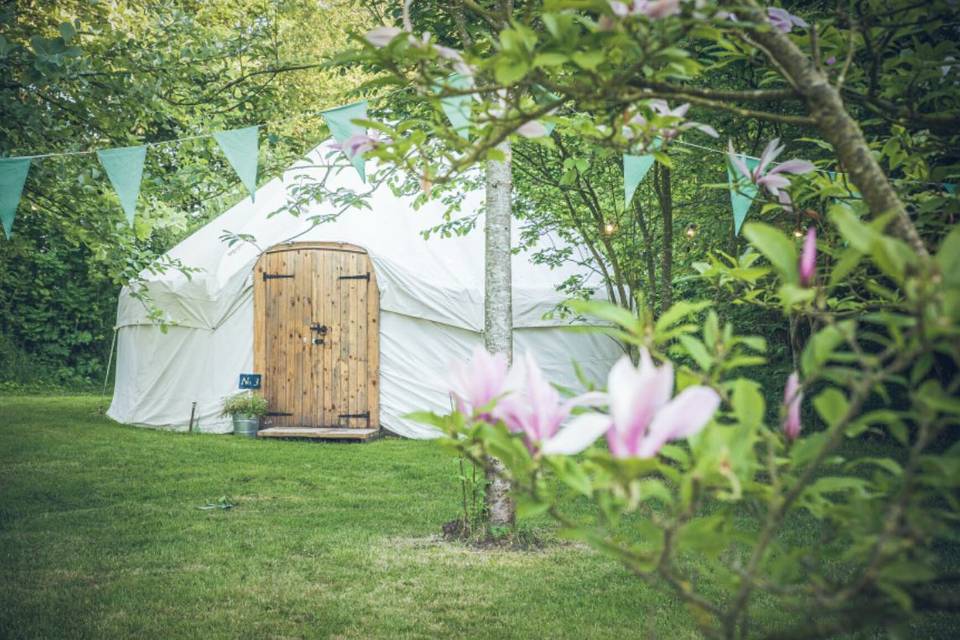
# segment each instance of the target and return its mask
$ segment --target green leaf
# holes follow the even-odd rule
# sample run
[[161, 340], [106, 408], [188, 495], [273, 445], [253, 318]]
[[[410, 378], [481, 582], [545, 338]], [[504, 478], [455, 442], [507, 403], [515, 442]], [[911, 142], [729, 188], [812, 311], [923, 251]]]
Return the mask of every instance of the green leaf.
[[956, 225], [943, 241], [935, 258], [943, 276], [945, 284], [950, 287], [960, 287], [960, 225]]
[[639, 328], [639, 322], [636, 316], [630, 311], [618, 305], [603, 301], [585, 300], [571, 300], [565, 305], [576, 313], [593, 316], [601, 320], [611, 322], [631, 331], [638, 332]]
[[636, 486], [638, 498], [641, 503], [651, 499], [657, 500], [665, 506], [673, 505], [674, 499], [673, 495], [664, 483], [661, 480], [650, 478], [639, 480]]
[[59, 25], [59, 31], [65, 43], [69, 44], [76, 35], [77, 34], [76, 29], [73, 24], [68, 22], [64, 22]]
[[[842, 331], [835, 325], [829, 325], [816, 333], [809, 339], [801, 357], [801, 368], [805, 377], [811, 377], [819, 372], [822, 366], [826, 364], [836, 349], [844, 340]], [[839, 325], [845, 328], [850, 328], [850, 322]]]
[[551, 507], [550, 502], [534, 500], [527, 495], [522, 495], [517, 498], [516, 504], [518, 517], [523, 519], [536, 517], [546, 512]]
[[657, 319], [654, 329], [657, 334], [664, 332], [669, 327], [677, 322], [706, 308], [713, 304], [709, 301], [681, 301], [674, 304]]
[[588, 497], [592, 495], [593, 490], [591, 481], [589, 477], [584, 471], [581, 465], [569, 457], [551, 458], [551, 462], [558, 479], [578, 493]]
[[758, 383], [745, 378], [739, 378], [734, 382], [732, 401], [735, 415], [740, 423], [756, 429], [763, 421], [765, 410], [765, 402]]
[[818, 413], [825, 423], [832, 427], [838, 423], [846, 415], [848, 404], [846, 397], [836, 388], [830, 387], [817, 395], [813, 402], [814, 406]]
[[714, 360], [707, 350], [704, 344], [698, 339], [689, 335], [681, 335], [677, 338], [686, 351], [694, 360], [701, 369], [705, 371], [710, 369]]
[[546, 52], [544, 53], [537, 54], [534, 59], [533, 64], [535, 67], [554, 66], [558, 66], [567, 62], [569, 58], [566, 54]]
[[765, 256], [781, 275], [788, 284], [795, 284], [799, 282], [797, 250], [794, 241], [787, 237], [784, 233], [769, 225], [755, 222], [746, 224], [742, 232], [760, 252]]
[[571, 57], [574, 63], [581, 68], [588, 70], [595, 70], [597, 66], [603, 62], [605, 58], [602, 50], [594, 50], [593, 51], [579, 52], [573, 53]]
[[879, 236], [876, 231], [858, 219], [847, 205], [833, 205], [828, 212], [831, 220], [837, 227], [843, 237], [860, 253], [869, 254]]
[[513, 61], [502, 58], [497, 60], [494, 69], [495, 78], [498, 83], [506, 85], [513, 84], [523, 78], [529, 70], [528, 65], [524, 62]]

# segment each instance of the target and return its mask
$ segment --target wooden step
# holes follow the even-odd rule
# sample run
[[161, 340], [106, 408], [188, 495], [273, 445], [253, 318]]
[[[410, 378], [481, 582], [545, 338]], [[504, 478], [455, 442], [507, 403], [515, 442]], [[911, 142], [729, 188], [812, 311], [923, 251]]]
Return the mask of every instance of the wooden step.
[[258, 438], [306, 439], [323, 440], [368, 441], [379, 437], [382, 432], [378, 429], [340, 428], [285, 427], [273, 427], [261, 430], [257, 434]]

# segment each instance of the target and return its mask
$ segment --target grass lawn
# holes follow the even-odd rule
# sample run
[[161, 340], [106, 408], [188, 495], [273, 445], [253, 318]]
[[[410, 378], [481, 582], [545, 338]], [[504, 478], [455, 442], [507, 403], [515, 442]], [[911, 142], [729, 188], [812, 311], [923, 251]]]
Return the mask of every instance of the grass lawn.
[[[676, 640], [695, 636], [679, 604], [631, 579], [618, 564], [579, 546], [554, 545], [540, 552], [482, 552], [435, 539], [441, 524], [457, 514], [456, 462], [431, 442], [388, 439], [364, 445], [250, 441], [221, 436], [176, 434], [122, 426], [96, 414], [98, 399], [86, 397], [4, 397], [0, 400], [0, 638], [264, 638], [394, 638], [439, 637], [504, 638], [618, 638], [650, 632]], [[237, 506], [229, 511], [196, 508], [227, 494]]]
[[[366, 444], [332, 444], [244, 440], [225, 436], [180, 434], [121, 426], [97, 414], [98, 399], [89, 397], [0, 397], [0, 638], [462, 638], [697, 638], [681, 603], [630, 578], [620, 565], [581, 546], [558, 543], [533, 552], [486, 552], [436, 539], [441, 524], [456, 515], [459, 493], [456, 462], [432, 443], [392, 439]], [[914, 628], [918, 637], [954, 637], [952, 620], [939, 618]], [[237, 506], [229, 511], [197, 509], [225, 494]], [[757, 611], [770, 622], [782, 613], [760, 604]]]

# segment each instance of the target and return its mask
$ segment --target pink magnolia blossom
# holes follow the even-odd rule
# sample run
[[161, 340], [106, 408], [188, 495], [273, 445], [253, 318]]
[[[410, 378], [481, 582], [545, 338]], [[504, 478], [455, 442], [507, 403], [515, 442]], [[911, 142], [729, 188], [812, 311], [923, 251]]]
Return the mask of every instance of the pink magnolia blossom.
[[364, 39], [370, 44], [375, 47], [380, 48], [387, 46], [396, 37], [404, 32], [400, 28], [389, 26], [380, 26], [370, 30], [364, 35]]
[[801, 431], [800, 409], [803, 398], [803, 394], [798, 374], [795, 370], [788, 378], [784, 390], [784, 403], [786, 410], [785, 418], [782, 425], [785, 436], [792, 441], [798, 437]]
[[526, 122], [516, 129], [516, 133], [526, 138], [539, 138], [549, 135], [545, 126], [540, 122], [535, 120]]
[[[461, 74], [473, 76], [476, 70], [464, 60], [460, 52], [449, 47], [431, 43], [431, 34], [425, 31], [419, 40], [412, 34], [407, 33], [407, 39], [410, 45], [422, 49], [428, 49], [432, 46], [434, 50], [440, 58], [452, 62], [456, 71]], [[364, 39], [375, 48], [382, 48], [388, 45], [398, 36], [405, 33], [401, 28], [390, 26], [380, 26], [370, 30], [364, 35]]]
[[666, 442], [693, 436], [703, 429], [719, 407], [720, 398], [716, 391], [706, 386], [690, 386], [671, 399], [674, 383], [673, 365], [668, 361], [658, 368], [646, 349], [641, 349], [639, 367], [634, 367], [629, 357], [625, 356], [613, 366], [608, 376], [609, 414], [587, 413], [577, 416], [561, 431], [543, 446], [543, 453], [570, 455], [581, 452], [605, 433], [611, 453], [616, 458], [649, 458], [655, 456]]
[[782, 8], [774, 7], [770, 7], [767, 11], [769, 21], [776, 29], [784, 33], [788, 33], [792, 31], [793, 27], [805, 28], [809, 26], [807, 22], [801, 18], [790, 13]]
[[568, 419], [574, 407], [591, 403], [598, 404], [606, 401], [606, 393], [588, 393], [562, 401], [558, 391], [549, 383], [532, 355], [527, 353], [512, 366], [506, 380], [504, 396], [497, 403], [492, 412], [493, 417], [502, 421], [511, 432], [523, 434], [527, 446], [532, 452], [551, 442], [562, 423]]
[[491, 354], [478, 345], [473, 351], [471, 359], [468, 363], [458, 363], [452, 367], [450, 391], [458, 411], [468, 415], [475, 415], [481, 419], [489, 419], [489, 413], [479, 413], [504, 393], [508, 369], [508, 362], [505, 353]]
[[642, 15], [652, 20], [660, 19], [676, 15], [680, 13], [680, 0], [634, 0], [629, 5], [623, 2], [616, 0], [611, 0], [608, 4], [614, 15], [619, 18], [623, 18]]
[[817, 253], [816, 238], [816, 228], [812, 226], [808, 229], [799, 262], [799, 274], [802, 285], [807, 286], [812, 282], [815, 274]]
[[[678, 125], [661, 128], [657, 130], [657, 136], [666, 141], [674, 139], [680, 132], [692, 129], [698, 130], [715, 138], [720, 136], [712, 126], [692, 121], [684, 121], [685, 116], [690, 107], [690, 103], [685, 103], [675, 108], [671, 109], [666, 101], [661, 99], [651, 99], [646, 104], [656, 115], [675, 118], [681, 121]], [[648, 121], [643, 114], [638, 114], [629, 119], [628, 125], [646, 126]], [[629, 139], [633, 137], [633, 128], [626, 127], [623, 134]]]
[[790, 181], [783, 173], [802, 174], [815, 170], [815, 165], [807, 160], [791, 160], [771, 166], [774, 160], [781, 154], [785, 147], [779, 144], [779, 138], [775, 138], [769, 142], [761, 155], [758, 165], [751, 171], [747, 166], [742, 156], [736, 153], [733, 148], [732, 141], [728, 143], [728, 155], [731, 162], [746, 179], [759, 186], [764, 187], [775, 197], [784, 189], [790, 185]]
[[352, 136], [342, 143], [331, 143], [330, 147], [344, 152], [349, 158], [353, 158], [355, 155], [369, 151], [387, 141], [383, 139], [363, 133], [359, 133]]

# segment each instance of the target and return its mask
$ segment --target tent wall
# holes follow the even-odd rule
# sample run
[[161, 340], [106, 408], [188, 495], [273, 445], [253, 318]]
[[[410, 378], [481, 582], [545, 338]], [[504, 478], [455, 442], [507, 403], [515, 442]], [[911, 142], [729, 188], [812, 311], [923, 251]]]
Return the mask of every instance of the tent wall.
[[[196, 401], [200, 427], [203, 432], [226, 433], [232, 429], [229, 419], [218, 416], [223, 398], [236, 392], [239, 373], [253, 371], [252, 298], [248, 297], [241, 309], [216, 331], [171, 327], [165, 334], [156, 326], [123, 326], [118, 333], [117, 385], [109, 415], [119, 421], [182, 430], [187, 428], [192, 403]], [[381, 314], [381, 426], [397, 434], [409, 438], [432, 438], [438, 434], [434, 429], [404, 418], [409, 412], [426, 410], [444, 412], [449, 410], [446, 375], [453, 361], [468, 358], [474, 346], [483, 343], [480, 333], [384, 310]], [[515, 352], [533, 351], [549, 378], [558, 384], [579, 389], [572, 362], [574, 357], [589, 378], [601, 383], [611, 362], [621, 353], [619, 346], [604, 335], [571, 332], [557, 327], [522, 328], [515, 331]], [[238, 350], [237, 344], [249, 345]]]

